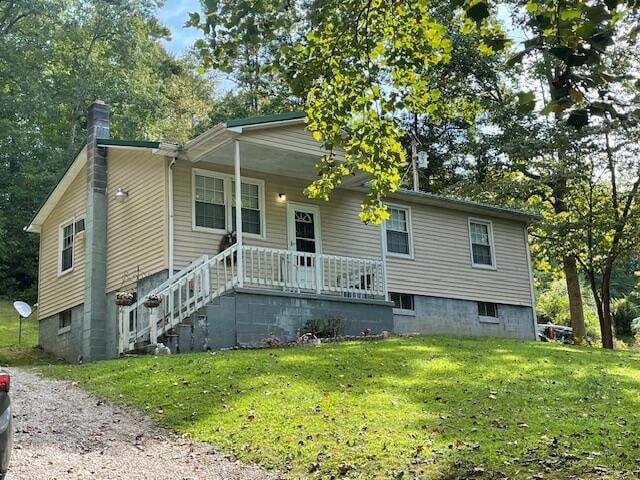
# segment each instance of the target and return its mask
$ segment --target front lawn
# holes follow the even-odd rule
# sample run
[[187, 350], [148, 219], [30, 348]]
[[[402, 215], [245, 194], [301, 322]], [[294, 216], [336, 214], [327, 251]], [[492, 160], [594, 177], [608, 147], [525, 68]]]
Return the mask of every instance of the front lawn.
[[137, 406], [176, 431], [213, 442], [242, 459], [283, 471], [293, 478], [417, 478], [569, 478], [633, 478], [640, 458], [640, 358], [639, 354], [496, 339], [457, 339], [446, 337], [420, 337], [325, 345], [318, 348], [274, 349], [131, 358], [84, 365], [43, 367], [47, 374], [73, 379], [101, 395]]

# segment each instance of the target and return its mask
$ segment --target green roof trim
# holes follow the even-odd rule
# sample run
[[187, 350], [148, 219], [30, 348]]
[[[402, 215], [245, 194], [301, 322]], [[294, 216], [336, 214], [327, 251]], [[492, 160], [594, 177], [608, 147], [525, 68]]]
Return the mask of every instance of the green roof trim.
[[96, 141], [98, 146], [118, 146], [127, 147], [150, 148], [159, 148], [161, 142], [155, 141], [132, 140], [114, 139], [102, 138], [98, 138]]
[[227, 120], [225, 123], [227, 127], [236, 127], [253, 125], [270, 123], [290, 120], [301, 119], [305, 118], [306, 114], [302, 111], [294, 111], [290, 112], [286, 112], [278, 114], [258, 116], [236, 119]]

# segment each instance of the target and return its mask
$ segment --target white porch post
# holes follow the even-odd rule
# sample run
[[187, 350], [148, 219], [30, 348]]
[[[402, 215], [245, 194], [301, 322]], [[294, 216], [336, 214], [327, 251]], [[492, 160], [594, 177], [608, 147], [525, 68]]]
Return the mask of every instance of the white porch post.
[[239, 140], [235, 140], [234, 176], [235, 186], [235, 203], [236, 209], [235, 213], [237, 254], [238, 283], [239, 287], [243, 287], [244, 283], [243, 252], [243, 236], [241, 202], [241, 184], [240, 161], [240, 147]]
[[[381, 260], [382, 264], [383, 286], [383, 292], [385, 300], [389, 300], [387, 280], [387, 273], [386, 250], [386, 236], [385, 223], [383, 220], [380, 224], [380, 238]], [[381, 206], [381, 203], [378, 196], [379, 203]]]
[[157, 344], [158, 334], [157, 324], [159, 319], [159, 308], [161, 307], [157, 307], [149, 310], [149, 316], [150, 338], [150, 344], [154, 345]]

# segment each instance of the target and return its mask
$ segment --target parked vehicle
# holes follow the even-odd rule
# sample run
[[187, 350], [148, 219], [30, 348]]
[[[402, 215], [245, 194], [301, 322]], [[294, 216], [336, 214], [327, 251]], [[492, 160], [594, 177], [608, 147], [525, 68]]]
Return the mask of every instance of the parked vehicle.
[[8, 373], [0, 369], [0, 480], [4, 480], [8, 467], [12, 445], [12, 438], [11, 409], [9, 393], [10, 387], [10, 377]]
[[537, 324], [537, 333], [539, 340], [544, 342], [555, 341], [562, 343], [573, 343], [573, 332], [571, 327], [561, 325], [549, 324]]

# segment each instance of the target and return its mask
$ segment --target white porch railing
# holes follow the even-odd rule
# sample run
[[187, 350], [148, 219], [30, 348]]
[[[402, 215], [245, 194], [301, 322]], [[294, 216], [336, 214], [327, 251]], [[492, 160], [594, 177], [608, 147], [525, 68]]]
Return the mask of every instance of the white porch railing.
[[[173, 329], [184, 320], [216, 298], [237, 286], [284, 291], [303, 292], [363, 299], [385, 299], [387, 291], [383, 261], [379, 260], [291, 251], [287, 250], [249, 246], [240, 247], [236, 244], [212, 258], [202, 257], [183, 270], [177, 273], [145, 296], [156, 295], [160, 298], [159, 307], [151, 309], [144, 307], [144, 297], [129, 307], [121, 307], [119, 329], [120, 336], [119, 349], [121, 353], [133, 350], [137, 342], [155, 344], [158, 338]], [[238, 262], [238, 251], [242, 253], [242, 262]], [[242, 276], [239, 272], [238, 264], [242, 265]]]

